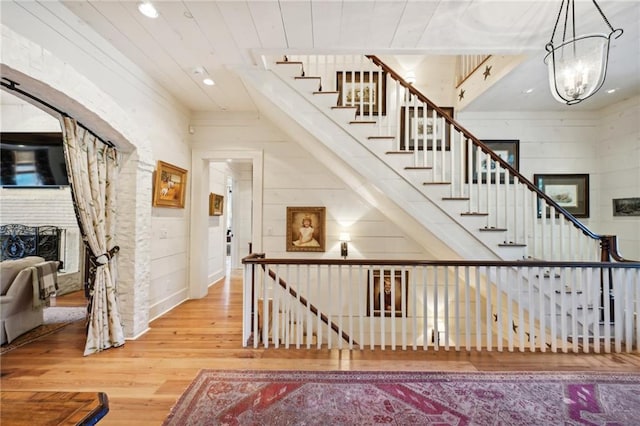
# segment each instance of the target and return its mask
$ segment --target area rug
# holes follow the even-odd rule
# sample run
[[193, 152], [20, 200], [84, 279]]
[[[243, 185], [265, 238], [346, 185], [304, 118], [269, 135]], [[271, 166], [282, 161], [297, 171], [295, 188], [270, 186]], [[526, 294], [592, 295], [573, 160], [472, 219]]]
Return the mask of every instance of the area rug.
[[638, 425], [640, 421], [640, 374], [540, 373], [451, 373], [429, 372], [355, 372], [265, 371], [228, 371], [202, 370], [173, 407], [163, 425], [455, 425]]
[[43, 325], [37, 327], [23, 334], [15, 339], [10, 343], [0, 346], [0, 354], [4, 354], [10, 351], [58, 331], [69, 324], [86, 318], [86, 307], [46, 307], [43, 312], [44, 320]]

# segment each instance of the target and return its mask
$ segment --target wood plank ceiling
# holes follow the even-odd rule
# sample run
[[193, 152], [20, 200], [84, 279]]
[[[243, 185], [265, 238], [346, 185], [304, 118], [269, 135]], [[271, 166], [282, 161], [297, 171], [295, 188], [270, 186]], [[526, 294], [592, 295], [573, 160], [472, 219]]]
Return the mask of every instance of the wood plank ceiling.
[[[16, 6], [30, 9], [31, 14], [54, 14], [62, 20], [70, 11], [77, 21], [75, 37], [86, 37], [87, 29], [92, 29], [153, 79], [149, 86], [159, 84], [191, 111], [252, 111], [255, 106], [239, 78], [233, 72], [234, 67], [259, 66], [262, 53], [360, 53], [393, 55], [516, 54], [530, 54], [539, 59], [548, 40], [560, 1], [514, 0], [335, 0], [231, 0], [221, 1], [177, 0], [154, 1], [160, 15], [157, 19], [146, 18], [137, 11], [138, 1], [69, 0], [60, 2], [67, 11], [62, 11], [59, 3], [41, 2], [29, 4], [17, 1]], [[603, 8], [614, 25], [621, 26], [617, 20], [636, 18], [633, 24], [636, 36], [640, 14], [637, 2], [611, 1]], [[194, 69], [203, 67], [217, 83], [211, 87], [203, 86]], [[86, 49], [107, 52], [96, 38], [85, 40]], [[630, 59], [637, 69], [637, 45], [635, 45], [636, 56]]]

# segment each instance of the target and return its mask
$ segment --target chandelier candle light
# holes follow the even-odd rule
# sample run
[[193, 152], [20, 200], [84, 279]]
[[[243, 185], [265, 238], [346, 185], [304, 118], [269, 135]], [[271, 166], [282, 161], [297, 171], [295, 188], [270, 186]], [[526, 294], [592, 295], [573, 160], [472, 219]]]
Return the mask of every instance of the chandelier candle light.
[[[545, 48], [548, 53], [543, 60], [548, 66], [550, 88], [554, 98], [560, 102], [569, 105], [577, 104], [591, 96], [603, 85], [606, 74], [610, 41], [612, 37], [617, 38], [622, 35], [623, 29], [614, 30], [595, 0], [591, 1], [610, 30], [609, 34], [587, 34], [576, 37], [575, 16], [575, 0], [562, 0], [560, 8], [550, 41], [546, 44]], [[563, 18], [562, 39], [556, 43], [555, 39], [561, 17]], [[569, 30], [571, 38], [567, 40]]]

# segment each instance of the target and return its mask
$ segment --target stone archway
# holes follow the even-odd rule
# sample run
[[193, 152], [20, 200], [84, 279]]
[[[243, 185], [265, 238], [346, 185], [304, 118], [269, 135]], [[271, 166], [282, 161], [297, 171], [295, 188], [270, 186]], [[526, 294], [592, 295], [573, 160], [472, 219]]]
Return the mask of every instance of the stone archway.
[[[125, 111], [107, 95], [80, 74], [61, 61], [58, 66], [65, 69], [65, 73], [55, 74], [34, 66], [27, 55], [14, 55], [6, 54], [0, 67], [0, 75], [17, 83], [21, 89], [74, 118], [102, 138], [113, 142], [121, 153], [119, 205], [117, 215], [118, 244], [121, 248], [118, 266], [118, 285], [121, 315], [126, 338], [134, 338], [147, 330], [149, 322], [148, 291], [150, 280], [150, 239], [152, 176], [154, 168], [148, 143], [135, 134], [135, 125], [130, 122]], [[25, 44], [38, 46], [3, 26], [3, 52], [21, 52]], [[34, 100], [24, 99], [35, 105]], [[51, 61], [57, 60], [50, 56]], [[5, 37], [10, 32], [10, 37]]]

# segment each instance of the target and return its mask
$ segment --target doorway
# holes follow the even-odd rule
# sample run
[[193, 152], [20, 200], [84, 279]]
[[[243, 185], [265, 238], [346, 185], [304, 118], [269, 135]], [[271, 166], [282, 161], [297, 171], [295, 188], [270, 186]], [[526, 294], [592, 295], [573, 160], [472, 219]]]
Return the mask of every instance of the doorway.
[[[259, 151], [204, 151], [192, 150], [191, 213], [190, 252], [199, 254], [190, 256], [189, 298], [200, 298], [206, 296], [210, 284], [218, 281], [226, 275], [228, 257], [230, 270], [242, 268], [242, 259], [248, 255], [250, 246], [259, 250], [262, 246], [261, 224], [262, 220], [263, 153]], [[209, 216], [208, 200], [215, 187], [217, 194], [224, 195], [225, 203], [223, 216]], [[227, 255], [227, 219], [230, 215], [231, 233], [229, 255]], [[231, 196], [227, 193], [228, 179], [231, 178]]]

